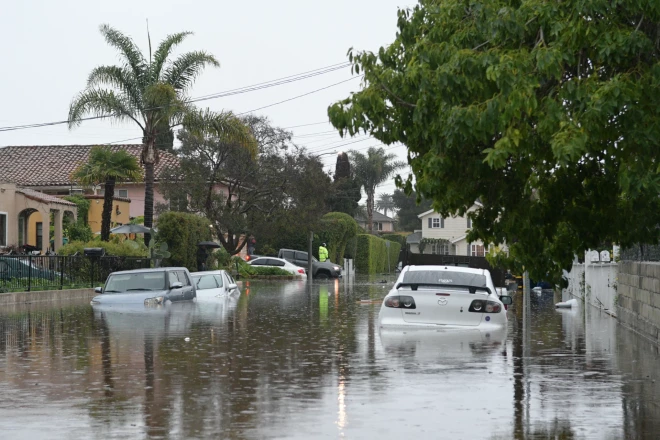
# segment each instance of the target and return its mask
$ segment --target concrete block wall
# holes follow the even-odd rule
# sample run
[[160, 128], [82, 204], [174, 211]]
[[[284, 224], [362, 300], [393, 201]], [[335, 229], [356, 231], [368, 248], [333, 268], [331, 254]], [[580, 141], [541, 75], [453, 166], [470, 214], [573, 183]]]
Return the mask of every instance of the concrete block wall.
[[660, 341], [660, 262], [623, 261], [619, 263], [619, 270], [617, 288], [617, 313], [620, 323], [630, 328], [648, 338], [658, 345]]

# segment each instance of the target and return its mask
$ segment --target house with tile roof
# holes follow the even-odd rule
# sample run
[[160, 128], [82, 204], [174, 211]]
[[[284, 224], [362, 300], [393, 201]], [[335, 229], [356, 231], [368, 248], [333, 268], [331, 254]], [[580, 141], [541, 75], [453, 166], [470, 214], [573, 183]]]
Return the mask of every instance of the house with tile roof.
[[[91, 149], [98, 145], [47, 145], [45, 146], [9, 146], [0, 148], [0, 181], [13, 183], [21, 187], [39, 191], [46, 194], [57, 196], [61, 196], [73, 194], [83, 194], [86, 190], [80, 186], [70, 177], [77, 167], [88, 160]], [[130, 208], [129, 217], [136, 217], [144, 214], [144, 182], [129, 182], [118, 184], [115, 189], [115, 194], [118, 199], [130, 199]], [[160, 159], [154, 170], [155, 181], [154, 186], [154, 204], [166, 202], [159, 188], [159, 181], [164, 171], [169, 167], [178, 167], [178, 158], [173, 154], [166, 152], [159, 152]], [[114, 151], [124, 150], [136, 157], [140, 163], [142, 144], [127, 144], [125, 145], [107, 145]], [[94, 195], [103, 195], [102, 188], [94, 191]]]

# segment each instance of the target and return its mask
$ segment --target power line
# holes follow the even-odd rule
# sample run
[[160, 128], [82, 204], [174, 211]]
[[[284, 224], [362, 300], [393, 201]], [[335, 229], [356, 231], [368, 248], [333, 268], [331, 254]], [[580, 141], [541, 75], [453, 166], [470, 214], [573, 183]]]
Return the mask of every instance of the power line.
[[351, 78], [317, 89], [311, 91], [303, 94], [267, 105], [247, 111], [241, 113], [237, 113], [238, 116], [253, 112], [267, 108], [284, 103], [307, 96], [311, 94], [316, 93], [323, 90], [351, 81], [357, 78], [361, 78], [363, 75], [355, 76]]
[[[188, 102], [195, 102], [243, 93], [247, 93], [253, 91], [301, 80], [328, 73], [348, 67], [349, 63], [339, 63], [312, 71], [304, 72], [303, 73], [266, 82], [214, 94], [200, 97], [189, 100]], [[26, 124], [11, 126], [0, 127], [0, 132], [11, 131], [66, 124], [70, 124], [71, 120], [60, 120], [51, 122]], [[78, 121], [84, 121], [102, 119], [117, 116], [113, 114], [107, 114], [82, 118]], [[290, 100], [295, 99], [340, 84], [341, 82], [289, 99]], [[161, 106], [145, 109], [145, 111], [154, 110], [164, 107]], [[275, 103], [261, 108], [266, 108], [280, 103]], [[248, 112], [240, 113], [239, 115], [262, 109], [260, 108]], [[288, 102], [286, 100], [281, 102]]]

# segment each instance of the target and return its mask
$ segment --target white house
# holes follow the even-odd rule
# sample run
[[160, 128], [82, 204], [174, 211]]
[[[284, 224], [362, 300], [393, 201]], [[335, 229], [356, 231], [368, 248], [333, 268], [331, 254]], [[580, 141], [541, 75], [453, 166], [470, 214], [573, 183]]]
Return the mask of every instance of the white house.
[[[419, 244], [426, 239], [432, 239], [426, 243], [423, 254], [459, 255], [474, 256], [485, 256], [489, 248], [480, 241], [469, 243], [466, 239], [467, 234], [472, 227], [470, 219], [464, 216], [460, 216], [444, 218], [433, 210], [430, 210], [418, 215], [422, 223], [422, 227], [421, 231], [415, 231], [414, 238], [408, 242], [411, 252], [415, 253], [419, 253]], [[476, 202], [467, 212], [475, 211], [483, 206], [480, 202]], [[433, 242], [433, 239], [442, 239], [447, 242]]]

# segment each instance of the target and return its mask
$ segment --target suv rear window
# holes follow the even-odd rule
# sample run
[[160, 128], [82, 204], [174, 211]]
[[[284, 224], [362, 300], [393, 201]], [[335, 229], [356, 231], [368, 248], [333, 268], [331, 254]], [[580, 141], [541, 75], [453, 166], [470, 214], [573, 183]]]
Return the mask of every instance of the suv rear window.
[[405, 273], [402, 282], [407, 284], [434, 285], [440, 284], [455, 285], [463, 285], [477, 287], [487, 287], [487, 280], [485, 275], [462, 272], [444, 271], [420, 270], [422, 271], [409, 271]]
[[284, 250], [280, 253], [282, 254], [282, 258], [289, 259], [293, 259], [294, 257], [294, 251], [284, 251]]

